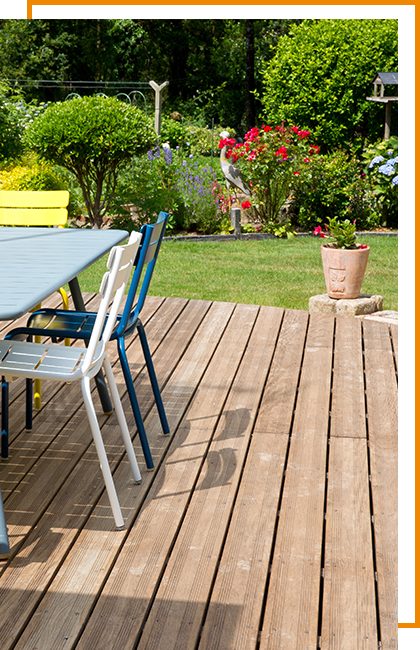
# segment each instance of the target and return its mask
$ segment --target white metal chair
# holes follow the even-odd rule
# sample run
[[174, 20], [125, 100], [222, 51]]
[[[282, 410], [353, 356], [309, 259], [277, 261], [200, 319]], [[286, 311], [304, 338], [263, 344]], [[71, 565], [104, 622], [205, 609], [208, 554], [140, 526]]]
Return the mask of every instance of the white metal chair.
[[136, 255], [141, 237], [140, 233], [133, 232], [127, 245], [114, 247], [110, 253], [107, 265], [108, 270], [103, 277], [100, 290], [102, 297], [87, 348], [9, 340], [0, 340], [0, 375], [4, 375], [7, 383], [14, 377], [25, 377], [29, 379], [49, 379], [64, 382], [81, 381], [82, 392], [94, 441], [97, 451], [116, 526], [119, 530], [125, 527], [97, 418], [95, 412], [90, 389], [90, 382], [103, 365], [104, 368], [134, 479], [136, 483], [141, 483], [141, 476], [110, 363], [105, 349], [114, 328], [119, 308]]

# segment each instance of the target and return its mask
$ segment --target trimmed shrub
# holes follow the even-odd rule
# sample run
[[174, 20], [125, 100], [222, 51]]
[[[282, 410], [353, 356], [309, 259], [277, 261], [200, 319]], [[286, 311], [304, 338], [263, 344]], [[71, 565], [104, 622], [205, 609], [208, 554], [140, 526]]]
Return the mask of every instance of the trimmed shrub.
[[[398, 20], [343, 19], [325, 20], [305, 20], [301, 24], [292, 26], [289, 33], [279, 39], [276, 53], [264, 72], [264, 89], [262, 100], [264, 117], [271, 122], [285, 121], [300, 124], [302, 128], [308, 128], [324, 152], [338, 146], [361, 148], [364, 140], [375, 141], [383, 130], [383, 113], [374, 102], [367, 102], [365, 97], [372, 94], [372, 80], [378, 71], [398, 71]], [[398, 120], [393, 118], [392, 122], [395, 126]]]
[[95, 97], [77, 98], [51, 105], [37, 117], [27, 129], [24, 138], [25, 145], [46, 159], [67, 169], [75, 176], [82, 190], [90, 225], [94, 228], [100, 228], [114, 197], [119, 172], [133, 156], [142, 154], [152, 146], [156, 139], [151, 119], [138, 109], [113, 98]]

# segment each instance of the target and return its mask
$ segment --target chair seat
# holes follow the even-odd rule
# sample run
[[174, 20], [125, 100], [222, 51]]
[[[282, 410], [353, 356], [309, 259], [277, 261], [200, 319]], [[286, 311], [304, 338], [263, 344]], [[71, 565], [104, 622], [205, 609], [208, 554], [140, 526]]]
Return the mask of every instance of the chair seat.
[[96, 313], [48, 309], [36, 311], [30, 318], [27, 326], [34, 330], [33, 333], [47, 335], [45, 331], [51, 332], [51, 336], [54, 336], [53, 332], [57, 330], [57, 336], [64, 336], [63, 332], [66, 332], [65, 336], [72, 337], [77, 334], [77, 338], [89, 339], [96, 319]]
[[51, 378], [52, 374], [58, 379], [68, 382], [79, 378], [79, 373], [75, 372], [81, 365], [88, 349], [76, 347], [58, 346], [54, 344], [31, 343], [11, 340], [1, 340], [0, 345], [0, 373], [6, 377], [17, 377], [22, 376], [30, 378]]
[[[75, 338], [85, 340], [90, 338], [96, 317], [96, 312], [81, 312], [56, 309], [41, 309], [30, 316], [26, 327], [17, 328], [13, 330], [14, 336], [21, 334], [26, 334], [38, 335], [62, 338]], [[121, 314], [117, 316], [115, 327], [111, 336], [111, 340], [114, 340], [119, 323], [122, 316]], [[137, 319], [132, 319], [134, 323], [127, 325], [125, 332], [130, 334], [129, 329], [134, 330], [137, 323]]]

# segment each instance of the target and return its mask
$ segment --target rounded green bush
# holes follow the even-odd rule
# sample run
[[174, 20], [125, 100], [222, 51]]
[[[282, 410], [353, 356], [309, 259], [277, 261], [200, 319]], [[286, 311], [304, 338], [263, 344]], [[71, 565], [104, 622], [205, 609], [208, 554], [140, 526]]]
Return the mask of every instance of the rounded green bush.
[[156, 139], [151, 118], [149, 118], [139, 109], [113, 98], [95, 96], [79, 98], [53, 104], [37, 117], [27, 129], [24, 136], [25, 145], [46, 159], [65, 168], [73, 173], [81, 187], [90, 223], [95, 229], [100, 227], [113, 199], [119, 171], [133, 156], [143, 154], [152, 146]]
[[[366, 100], [373, 91], [372, 81], [378, 71], [398, 71], [398, 21], [375, 19], [326, 19], [320, 20], [305, 20], [301, 24], [292, 26], [289, 33], [279, 39], [276, 52], [264, 73], [264, 89], [262, 99], [264, 117], [271, 123], [285, 121], [298, 124], [303, 128], [308, 128], [324, 152], [338, 146], [361, 147], [363, 140], [374, 141], [380, 137], [383, 130], [383, 114], [377, 104]], [[393, 119], [391, 124], [396, 125], [397, 120]]]

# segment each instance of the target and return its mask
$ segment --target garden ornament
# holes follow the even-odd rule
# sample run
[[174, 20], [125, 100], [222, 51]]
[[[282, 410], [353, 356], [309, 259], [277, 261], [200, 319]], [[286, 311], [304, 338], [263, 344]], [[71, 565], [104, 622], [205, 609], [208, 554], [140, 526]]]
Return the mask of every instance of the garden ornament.
[[[243, 193], [247, 195], [252, 194], [246, 185], [239, 169], [233, 165], [231, 163], [226, 157], [227, 146], [225, 145], [221, 151], [220, 158], [221, 168], [226, 181], [227, 189], [233, 188], [236, 194], [238, 188]], [[219, 134], [222, 139], [229, 138], [230, 134], [226, 131], [223, 131]]]

